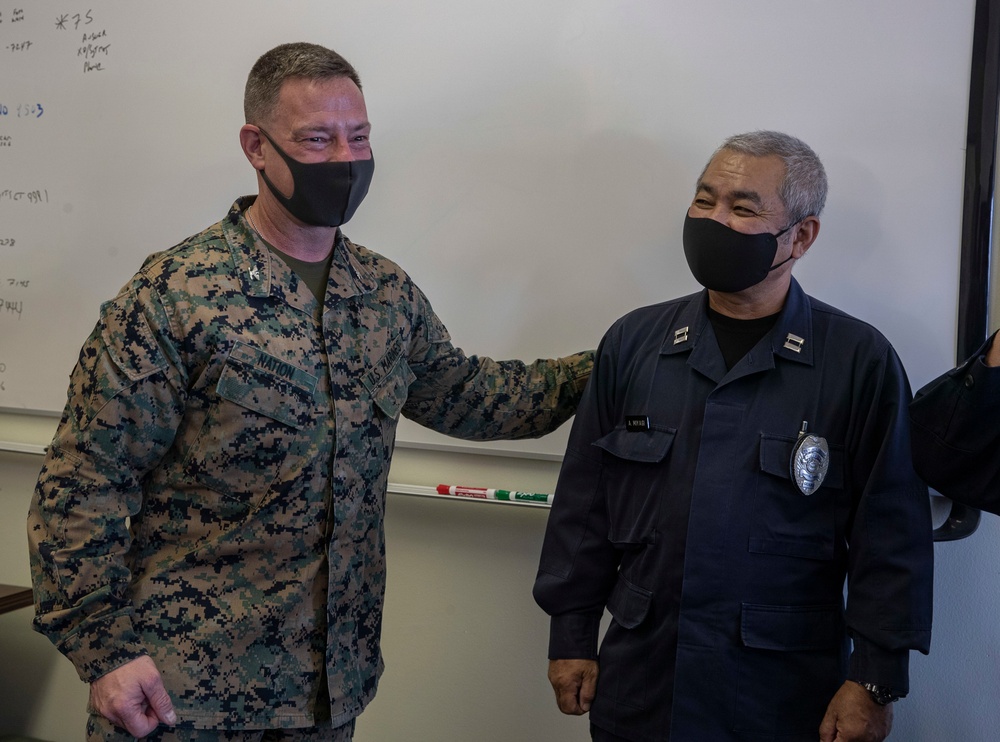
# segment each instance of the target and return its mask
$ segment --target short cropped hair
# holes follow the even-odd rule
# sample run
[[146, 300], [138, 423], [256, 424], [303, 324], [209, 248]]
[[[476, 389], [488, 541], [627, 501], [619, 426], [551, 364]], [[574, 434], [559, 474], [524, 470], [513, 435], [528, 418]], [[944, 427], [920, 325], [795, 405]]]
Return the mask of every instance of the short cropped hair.
[[361, 89], [360, 78], [356, 70], [346, 59], [336, 52], [320, 45], [301, 42], [280, 45], [263, 54], [252, 67], [245, 86], [244, 111], [246, 123], [258, 124], [267, 120], [276, 107], [282, 83], [291, 78], [302, 78], [312, 80], [320, 80], [338, 77], [347, 77]]
[[730, 136], [711, 156], [709, 163], [721, 152], [728, 151], [755, 157], [778, 156], [785, 164], [785, 174], [779, 189], [779, 195], [788, 213], [790, 224], [794, 224], [808, 216], [819, 216], [825, 205], [828, 186], [826, 173], [820, 159], [812, 149], [800, 139], [780, 132], [764, 130]]

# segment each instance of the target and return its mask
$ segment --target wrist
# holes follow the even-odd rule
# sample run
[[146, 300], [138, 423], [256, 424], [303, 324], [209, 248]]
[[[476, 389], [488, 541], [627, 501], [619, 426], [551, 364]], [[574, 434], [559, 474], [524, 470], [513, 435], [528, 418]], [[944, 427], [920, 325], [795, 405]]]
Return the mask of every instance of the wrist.
[[890, 687], [869, 682], [858, 681], [854, 681], [866, 691], [873, 702], [880, 706], [885, 706], [898, 700], [901, 696]]

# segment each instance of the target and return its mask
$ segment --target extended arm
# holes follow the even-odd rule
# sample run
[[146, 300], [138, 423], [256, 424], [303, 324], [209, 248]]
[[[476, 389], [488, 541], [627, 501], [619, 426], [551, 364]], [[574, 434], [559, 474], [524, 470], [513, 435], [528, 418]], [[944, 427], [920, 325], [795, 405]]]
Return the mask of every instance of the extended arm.
[[1000, 513], [1000, 377], [1000, 342], [995, 335], [989, 342], [961, 366], [940, 376], [919, 390], [911, 406], [913, 458], [918, 474], [931, 486], [947, 497], [965, 504], [994, 513]]
[[496, 361], [487, 357], [469, 356], [453, 345], [447, 330], [435, 314], [426, 298], [416, 287], [412, 287], [414, 302], [413, 332], [406, 361], [413, 376], [403, 414], [424, 426], [448, 435], [469, 440], [488, 440], [534, 438], [553, 431], [575, 413], [593, 366], [593, 351], [587, 351], [560, 358], [536, 361], [529, 364], [518, 360]]

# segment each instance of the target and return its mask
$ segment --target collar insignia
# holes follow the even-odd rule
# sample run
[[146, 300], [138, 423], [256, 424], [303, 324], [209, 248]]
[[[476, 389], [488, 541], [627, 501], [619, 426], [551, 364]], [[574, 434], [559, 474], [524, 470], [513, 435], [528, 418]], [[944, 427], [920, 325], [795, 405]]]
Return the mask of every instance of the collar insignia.
[[788, 333], [783, 348], [791, 350], [800, 354], [805, 342], [805, 339], [792, 333]]

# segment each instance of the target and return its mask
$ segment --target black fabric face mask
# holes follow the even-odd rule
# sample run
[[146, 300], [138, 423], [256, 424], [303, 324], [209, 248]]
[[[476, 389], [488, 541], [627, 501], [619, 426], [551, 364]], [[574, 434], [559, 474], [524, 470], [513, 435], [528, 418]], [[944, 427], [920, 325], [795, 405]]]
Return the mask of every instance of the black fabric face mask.
[[294, 216], [306, 224], [316, 226], [337, 227], [349, 221], [367, 194], [374, 171], [374, 159], [339, 162], [304, 163], [294, 159], [284, 152], [262, 128], [258, 128], [288, 165], [293, 181], [293, 192], [291, 197], [284, 196], [273, 184], [264, 171], [260, 171], [264, 181], [277, 200]]
[[683, 247], [690, 270], [698, 282], [708, 289], [726, 293], [736, 293], [756, 285], [765, 279], [770, 271], [791, 260], [791, 256], [776, 265], [772, 265], [778, 246], [777, 238], [787, 232], [791, 225], [777, 233], [743, 234], [711, 218], [692, 218], [686, 215], [683, 230]]

